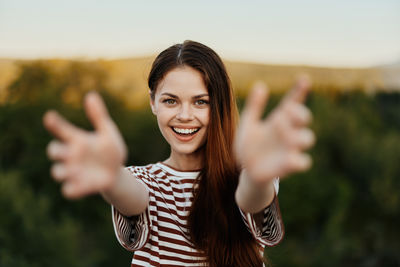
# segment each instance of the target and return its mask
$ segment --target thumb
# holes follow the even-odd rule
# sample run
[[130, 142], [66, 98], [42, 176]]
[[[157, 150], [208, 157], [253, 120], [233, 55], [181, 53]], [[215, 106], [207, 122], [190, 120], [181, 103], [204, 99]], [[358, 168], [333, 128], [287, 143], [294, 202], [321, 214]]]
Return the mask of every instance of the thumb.
[[93, 91], [88, 93], [85, 97], [84, 101], [84, 105], [86, 113], [90, 121], [93, 125], [96, 131], [102, 131], [106, 130], [108, 124], [110, 120], [111, 120], [105, 104], [103, 100], [97, 92]]
[[266, 85], [262, 82], [257, 82], [253, 87], [252, 91], [251, 92], [247, 98], [245, 106], [242, 113], [242, 120], [245, 122], [254, 122], [260, 120], [261, 117], [267, 101], [269, 93], [269, 91]]
[[285, 96], [283, 102], [287, 102], [292, 100], [299, 103], [303, 103], [305, 100], [311, 86], [311, 79], [308, 75], [304, 74], [301, 74], [297, 79], [294, 88]]

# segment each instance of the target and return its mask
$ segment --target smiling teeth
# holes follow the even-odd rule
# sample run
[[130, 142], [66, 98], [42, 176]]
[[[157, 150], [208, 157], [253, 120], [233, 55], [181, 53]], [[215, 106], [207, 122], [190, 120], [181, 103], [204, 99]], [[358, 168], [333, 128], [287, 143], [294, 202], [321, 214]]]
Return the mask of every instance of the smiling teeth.
[[191, 134], [199, 130], [199, 128], [188, 129], [174, 128], [173, 129], [174, 131], [181, 134]]

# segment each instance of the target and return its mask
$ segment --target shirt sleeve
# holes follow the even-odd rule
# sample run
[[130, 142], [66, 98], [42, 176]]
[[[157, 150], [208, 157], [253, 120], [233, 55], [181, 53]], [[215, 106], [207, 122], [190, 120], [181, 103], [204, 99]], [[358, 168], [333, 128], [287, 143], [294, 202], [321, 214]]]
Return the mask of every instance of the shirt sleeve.
[[279, 202], [277, 197], [279, 189], [279, 178], [275, 178], [274, 182], [275, 192], [275, 196], [271, 204], [262, 211], [262, 221], [261, 225], [257, 225], [254, 214], [250, 213], [244, 212], [240, 210], [243, 219], [247, 227], [259, 244], [263, 246], [269, 246], [269, 247], [277, 245], [278, 243], [282, 241], [284, 234], [284, 227], [279, 207]]
[[[126, 250], [133, 251], [137, 250], [141, 248], [146, 244], [148, 240], [150, 235], [151, 223], [149, 207], [148, 206], [143, 213], [139, 215], [129, 217], [125, 216], [118, 211], [114, 206], [111, 206], [112, 210], [112, 218], [114, 231], [118, 241]], [[138, 178], [132, 177], [136, 179], [144, 185], [151, 196], [152, 192], [148, 186], [145, 182]], [[132, 173], [133, 173], [132, 168], [126, 168]]]

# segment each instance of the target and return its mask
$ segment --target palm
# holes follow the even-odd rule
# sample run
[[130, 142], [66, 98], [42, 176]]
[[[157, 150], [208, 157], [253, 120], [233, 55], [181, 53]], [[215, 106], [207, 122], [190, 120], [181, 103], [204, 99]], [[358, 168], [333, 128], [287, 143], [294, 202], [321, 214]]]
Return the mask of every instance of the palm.
[[283, 177], [291, 173], [308, 169], [310, 167], [311, 161], [308, 155], [303, 153], [304, 149], [308, 148], [313, 144], [314, 140], [313, 134], [306, 126], [311, 119], [311, 115], [307, 108], [302, 104], [308, 87], [308, 83], [304, 81], [300, 81], [294, 89], [284, 99], [279, 105], [266, 119], [262, 120], [260, 117], [266, 101], [265, 89], [261, 88], [256, 89], [249, 98], [244, 109], [241, 122], [235, 140], [235, 149], [236, 157], [252, 178], [256, 181], [264, 181], [277, 177]]
[[52, 166], [52, 174], [55, 179], [63, 183], [63, 192], [68, 197], [74, 198], [101, 191], [106, 189], [111, 186], [120, 168], [124, 162], [126, 155], [126, 148], [121, 136], [116, 126], [108, 115], [104, 104], [98, 95], [93, 93], [86, 98], [86, 111], [95, 128], [94, 132], [85, 131], [74, 126], [68, 122], [55, 112], [50, 112], [45, 115], [44, 122], [47, 129], [57, 137], [60, 141], [53, 141], [49, 144], [48, 151], [49, 157], [59, 162]]

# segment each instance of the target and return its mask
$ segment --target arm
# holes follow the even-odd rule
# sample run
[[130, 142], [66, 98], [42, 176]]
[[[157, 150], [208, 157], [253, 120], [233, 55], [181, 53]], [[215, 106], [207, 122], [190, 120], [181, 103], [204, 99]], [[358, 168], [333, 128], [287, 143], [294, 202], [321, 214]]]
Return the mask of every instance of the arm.
[[128, 216], [138, 215], [146, 209], [149, 202], [149, 193], [143, 184], [138, 181], [130, 172], [123, 167], [122, 166], [113, 186], [105, 189], [101, 191], [101, 195], [103, 196], [104, 200], [112, 205], [120, 212], [124, 215], [130, 217]]
[[275, 191], [272, 179], [265, 182], [257, 182], [250, 178], [245, 170], [243, 170], [240, 175], [239, 180], [239, 184], [235, 194], [235, 198], [238, 205], [243, 211], [251, 213], [258, 213], [271, 204], [275, 196]]
[[92, 133], [78, 128], [67, 121], [55, 111], [48, 111], [44, 117], [44, 126], [59, 140], [53, 140], [49, 145], [47, 150], [49, 158], [57, 162], [51, 167], [51, 174], [55, 180], [62, 183], [62, 191], [65, 197], [73, 199], [100, 192], [106, 200], [127, 216], [138, 214], [146, 209], [148, 202], [148, 193], [144, 185], [139, 182], [126, 170], [121, 167], [125, 161], [127, 153], [126, 146], [117, 127], [110, 117], [103, 101], [97, 93], [91, 92], [85, 98], [85, 111], [95, 129]]
[[243, 169], [235, 196], [238, 206], [245, 212], [257, 213], [269, 205], [274, 198], [274, 192], [273, 181], [275, 177], [283, 178], [292, 173], [308, 170], [311, 165], [311, 157], [303, 152], [314, 144], [315, 138], [313, 133], [307, 126], [311, 120], [311, 113], [303, 103], [305, 99], [309, 86], [308, 80], [304, 78], [299, 80], [293, 90], [287, 94], [281, 102], [266, 119], [260, 119], [267, 99], [267, 92], [264, 85], [258, 84], [248, 98], [242, 114], [241, 122], [235, 138], [235, 154], [239, 164]]
[[137, 180], [130, 172], [123, 167], [122, 166], [113, 186], [109, 188], [104, 189], [101, 194], [106, 201], [112, 205], [125, 216], [137, 215], [143, 212], [147, 208], [149, 200], [149, 194], [147, 190], [144, 185]]

